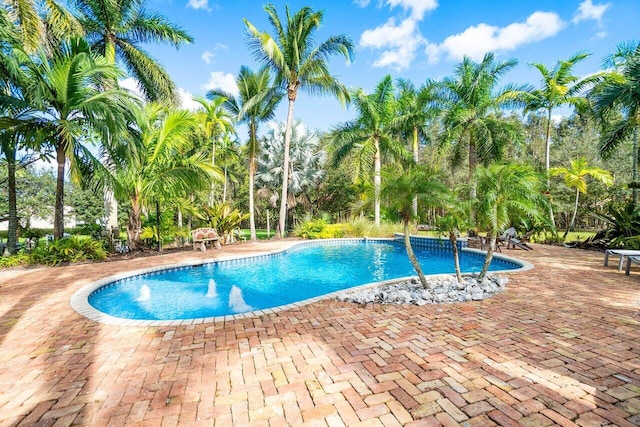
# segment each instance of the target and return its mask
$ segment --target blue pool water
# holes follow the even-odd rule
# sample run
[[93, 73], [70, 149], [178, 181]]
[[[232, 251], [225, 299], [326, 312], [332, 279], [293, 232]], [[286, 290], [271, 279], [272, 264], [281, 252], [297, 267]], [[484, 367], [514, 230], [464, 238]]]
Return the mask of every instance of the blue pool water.
[[[115, 317], [130, 319], [151, 320], [187, 319], [229, 315], [249, 311], [276, 307], [368, 283], [416, 275], [415, 271], [408, 260], [403, 243], [390, 241], [335, 241], [312, 245], [300, 245], [277, 255], [211, 263], [181, 269], [151, 273], [120, 280], [98, 289], [89, 296], [89, 303], [98, 310]], [[452, 273], [454, 269], [451, 251], [414, 248], [425, 274]], [[480, 272], [485, 256], [463, 252], [460, 259], [462, 272]], [[494, 258], [490, 270], [506, 270], [520, 268], [518, 264]]]

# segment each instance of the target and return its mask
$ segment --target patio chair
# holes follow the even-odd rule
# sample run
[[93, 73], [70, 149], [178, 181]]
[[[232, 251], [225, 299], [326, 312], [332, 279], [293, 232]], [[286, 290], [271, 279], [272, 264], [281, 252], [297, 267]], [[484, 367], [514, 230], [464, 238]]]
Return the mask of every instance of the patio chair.
[[628, 275], [630, 274], [630, 268], [632, 263], [640, 264], [640, 256], [629, 256], [627, 260], [626, 268], [625, 270], [625, 274]]
[[636, 250], [614, 249], [609, 249], [605, 251], [604, 266], [608, 266], [609, 256], [611, 255], [620, 256], [618, 267], [618, 271], [622, 271], [622, 268], [624, 263], [625, 257], [640, 257], [640, 250]]
[[517, 247], [522, 249], [526, 251], [533, 250], [533, 248], [531, 247], [523, 240], [516, 238], [516, 231], [514, 227], [510, 227], [504, 232], [502, 236], [499, 237], [499, 243], [505, 243], [508, 250], [510, 245], [514, 249]]

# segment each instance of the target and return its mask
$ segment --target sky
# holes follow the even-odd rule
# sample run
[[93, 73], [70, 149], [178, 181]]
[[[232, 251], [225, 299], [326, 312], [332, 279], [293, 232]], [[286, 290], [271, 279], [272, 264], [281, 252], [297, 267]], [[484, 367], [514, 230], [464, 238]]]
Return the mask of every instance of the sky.
[[[486, 52], [494, 52], [498, 61], [517, 59], [519, 64], [502, 78], [501, 85], [510, 83], [540, 85], [540, 74], [529, 63], [538, 62], [552, 68], [558, 60], [567, 59], [577, 52], [587, 52], [592, 54], [573, 69], [578, 76], [600, 71], [603, 58], [614, 52], [618, 43], [639, 39], [640, 0], [538, 0], [534, 1], [498, 0], [384, 0], [282, 1], [273, 2], [282, 20], [287, 4], [293, 13], [305, 5], [324, 12], [324, 20], [314, 39], [321, 42], [332, 35], [343, 34], [351, 38], [355, 47], [355, 59], [348, 65], [343, 57], [335, 57], [330, 62], [330, 72], [349, 88], [362, 88], [369, 93], [385, 75], [411, 80], [417, 87], [429, 79], [438, 80], [453, 74], [455, 67], [466, 55], [479, 62]], [[176, 49], [170, 46], [150, 45], [144, 48], [167, 69], [180, 89], [185, 107], [194, 108], [192, 97], [203, 96], [213, 87], [235, 92], [235, 77], [243, 64], [257, 70], [260, 64], [255, 61], [248, 48], [244, 17], [260, 30], [272, 32], [264, 7], [265, 2], [249, 0], [147, 0], [146, 7], [161, 14], [188, 32], [194, 39], [194, 43]], [[301, 94], [296, 102], [294, 115], [313, 129], [328, 130], [337, 123], [351, 119], [354, 113], [334, 99]], [[276, 120], [286, 120], [286, 99], [277, 111]], [[565, 109], [556, 113], [568, 115], [572, 111]]]

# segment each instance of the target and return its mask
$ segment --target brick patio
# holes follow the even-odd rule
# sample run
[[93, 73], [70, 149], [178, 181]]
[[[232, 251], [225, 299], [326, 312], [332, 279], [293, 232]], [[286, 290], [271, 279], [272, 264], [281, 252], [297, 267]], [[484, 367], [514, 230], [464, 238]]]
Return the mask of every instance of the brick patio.
[[368, 426], [425, 425], [623, 426], [640, 425], [640, 271], [627, 277], [612, 264], [603, 268], [601, 253], [536, 245], [533, 252], [510, 250], [506, 253], [535, 263], [535, 270], [511, 275], [507, 291], [486, 301], [434, 306], [363, 306], [327, 300], [294, 310], [232, 322], [172, 327], [119, 327], [99, 324], [81, 317], [68, 306], [72, 292], [91, 281], [119, 272], [200, 257], [274, 249], [276, 243], [238, 245], [202, 254], [189, 252], [134, 260], [43, 269], [0, 272], [0, 425], [127, 425], [282, 426], [289, 425]]

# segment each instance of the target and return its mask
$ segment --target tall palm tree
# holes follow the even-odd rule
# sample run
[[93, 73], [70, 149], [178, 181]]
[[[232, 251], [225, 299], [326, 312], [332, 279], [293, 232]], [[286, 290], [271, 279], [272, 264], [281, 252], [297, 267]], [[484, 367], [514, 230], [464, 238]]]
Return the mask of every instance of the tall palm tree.
[[487, 272], [495, 250], [495, 239], [498, 235], [512, 224], [520, 222], [523, 218], [542, 219], [545, 208], [546, 200], [543, 196], [542, 183], [539, 176], [531, 167], [517, 164], [494, 164], [487, 167], [481, 166], [476, 170], [476, 180], [479, 193], [483, 195], [477, 200], [476, 207], [480, 228], [485, 230], [490, 242], [483, 267], [479, 275], [479, 280], [483, 279]]
[[[420, 161], [420, 143], [426, 143], [429, 139], [428, 130], [428, 126], [432, 120], [436, 118], [438, 111], [433, 101], [433, 92], [435, 88], [434, 82], [429, 80], [419, 88], [416, 88], [410, 80], [398, 79], [398, 116], [395, 120], [394, 127], [397, 127], [400, 131], [410, 142], [410, 149], [413, 155], [413, 159], [416, 164]], [[413, 210], [414, 216], [417, 216], [418, 210], [417, 196], [414, 200]]]
[[276, 84], [286, 90], [289, 103], [286, 124], [282, 189], [278, 231], [275, 236], [285, 237], [286, 230], [289, 148], [294, 107], [300, 89], [311, 94], [331, 94], [342, 100], [348, 99], [347, 89], [336, 78], [329, 73], [328, 64], [330, 56], [343, 55], [348, 62], [352, 60], [354, 47], [351, 39], [345, 35], [332, 36], [317, 45], [314, 39], [315, 31], [321, 26], [324, 14], [322, 11], [314, 11], [308, 7], [304, 7], [291, 16], [288, 6], [286, 10], [286, 21], [284, 25], [277, 13], [275, 6], [267, 3], [265, 10], [275, 33], [275, 37], [266, 32], [261, 32], [246, 19], [244, 21], [250, 37], [250, 49], [259, 60], [274, 69], [276, 73]]
[[75, 0], [74, 4], [79, 16], [79, 20], [93, 49], [102, 54], [112, 63], [121, 62], [131, 75], [138, 80], [141, 89], [147, 100], [178, 102], [178, 97], [175, 85], [167, 71], [140, 46], [144, 44], [155, 43], [168, 43], [177, 48], [186, 43], [190, 43], [194, 40], [186, 32], [159, 13], [149, 11], [144, 8], [144, 0]]
[[[224, 103], [226, 102], [226, 98], [218, 98], [211, 101], [201, 98], [194, 98], [203, 108], [197, 114], [200, 125], [206, 146], [204, 151], [211, 151], [211, 166], [215, 167], [216, 146], [219, 145], [225, 136], [234, 131], [233, 119], [229, 113], [224, 107]], [[213, 178], [211, 182], [209, 200], [209, 207], [214, 206], [214, 193], [215, 181]]]
[[27, 75], [29, 83], [26, 89], [29, 100], [35, 110], [39, 110], [40, 120], [47, 123], [51, 130], [47, 138], [56, 152], [57, 168], [57, 177], [54, 222], [54, 237], [61, 238], [64, 232], [64, 185], [66, 160], [70, 160], [70, 169], [74, 178], [79, 179], [82, 162], [89, 162], [95, 167], [102, 167], [88, 146], [95, 141], [104, 145], [114, 136], [125, 130], [129, 99], [126, 92], [116, 88], [100, 91], [97, 86], [102, 82], [114, 79], [121, 75], [120, 70], [101, 56], [92, 53], [85, 39], [73, 38], [62, 44], [52, 58], [48, 58], [45, 51], [40, 49], [35, 60], [27, 63]]
[[576, 194], [574, 208], [571, 221], [564, 234], [562, 239], [566, 239], [567, 234], [574, 226], [578, 208], [580, 193], [587, 194], [587, 177], [590, 177], [608, 186], [613, 184], [613, 177], [610, 172], [598, 167], [589, 166], [585, 158], [580, 158], [570, 162], [570, 167], [555, 167], [550, 169], [550, 176], [564, 176], [565, 185], [569, 188], [576, 190]]
[[633, 138], [633, 150], [632, 154], [633, 170], [633, 200], [634, 206], [638, 206], [638, 137], [640, 129], [640, 93], [637, 88], [640, 80], [640, 42], [631, 42], [618, 45], [616, 52], [605, 60], [605, 65], [614, 69], [591, 93], [590, 97], [593, 101], [596, 114], [603, 126], [600, 143], [600, 150], [603, 157], [607, 157], [623, 142]]
[[416, 196], [422, 201], [427, 203], [431, 206], [437, 206], [447, 199], [448, 193], [447, 187], [437, 180], [434, 173], [426, 168], [419, 168], [415, 165], [411, 165], [408, 169], [404, 170], [400, 167], [391, 168], [386, 175], [385, 184], [382, 189], [382, 193], [391, 209], [397, 212], [402, 219], [405, 248], [410, 261], [417, 273], [422, 286], [426, 289], [431, 289], [410, 244], [409, 223], [414, 218], [413, 211], [413, 201]]
[[[481, 62], [477, 63], [466, 56], [456, 68], [454, 75], [443, 80], [436, 92], [436, 102], [442, 113], [441, 117], [445, 131], [442, 137], [444, 143], [453, 144], [453, 162], [457, 163], [464, 158], [466, 152], [468, 159], [468, 178], [472, 179], [478, 163], [488, 164], [495, 160], [499, 160], [503, 153], [503, 149], [507, 144], [522, 141], [521, 128], [514, 123], [501, 117], [500, 112], [503, 108], [513, 106], [524, 87], [509, 85], [500, 89], [496, 87], [501, 77], [518, 63], [515, 59], [497, 63], [493, 53], [487, 53]], [[471, 185], [471, 199], [475, 198], [475, 186]]]
[[[587, 58], [591, 54], [579, 52], [566, 60], [559, 60], [551, 70], [542, 63], [533, 63], [529, 64], [537, 69], [541, 75], [540, 87], [523, 95], [522, 99], [525, 104], [525, 113], [543, 110], [546, 114], [545, 149], [545, 169], [547, 177], [547, 191], [549, 191], [550, 183], [550, 156], [552, 113], [554, 109], [564, 105], [570, 105], [579, 110], [584, 110], [588, 104], [587, 100], [582, 96], [584, 90], [600, 79], [600, 74], [596, 74], [582, 78], [572, 74], [574, 67], [580, 62]], [[552, 223], [555, 227], [552, 203], [549, 203], [549, 213]]]
[[131, 249], [136, 249], [138, 245], [142, 210], [169, 199], [185, 197], [200, 189], [206, 189], [212, 177], [221, 179], [220, 169], [212, 166], [205, 153], [192, 150], [194, 142], [192, 137], [197, 128], [197, 121], [193, 113], [183, 110], [177, 110], [161, 104], [152, 103], [137, 112], [134, 124], [126, 144], [122, 144], [110, 152], [110, 156], [117, 165], [113, 184], [115, 196], [120, 202], [129, 201], [131, 206], [127, 228], [128, 244]]
[[362, 89], [355, 90], [351, 95], [351, 103], [357, 112], [357, 116], [354, 120], [340, 124], [332, 130], [330, 137], [330, 143], [333, 153], [333, 160], [336, 165], [348, 158], [353, 161], [354, 178], [368, 176], [373, 170], [374, 200], [374, 221], [376, 225], [380, 225], [380, 202], [382, 159], [384, 155], [398, 159], [405, 159], [409, 157], [409, 153], [396, 138], [396, 130], [393, 126], [393, 121], [396, 116], [397, 107], [391, 75], [386, 75], [377, 85], [373, 93], [366, 95]]
[[242, 66], [236, 80], [239, 93], [237, 97], [224, 91], [215, 89], [208, 92], [207, 97], [211, 99], [222, 97], [226, 100], [223, 105], [239, 123], [245, 123], [248, 127], [249, 139], [246, 146], [249, 166], [249, 197], [250, 241], [256, 241], [255, 212], [254, 196], [255, 192], [255, 176], [257, 168], [256, 159], [260, 152], [260, 145], [257, 136], [259, 124], [272, 119], [275, 115], [275, 111], [283, 96], [282, 91], [272, 85], [270, 69], [266, 66], [255, 72], [246, 66]]

